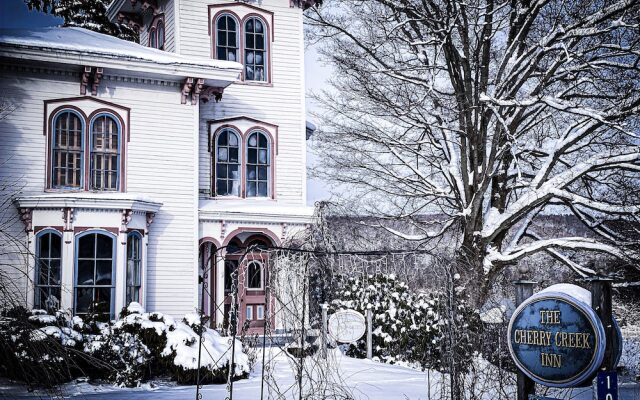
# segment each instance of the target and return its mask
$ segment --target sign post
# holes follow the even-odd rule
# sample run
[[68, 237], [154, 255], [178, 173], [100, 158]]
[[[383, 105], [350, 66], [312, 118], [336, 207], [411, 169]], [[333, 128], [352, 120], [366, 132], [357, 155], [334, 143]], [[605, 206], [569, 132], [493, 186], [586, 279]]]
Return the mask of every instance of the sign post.
[[366, 314], [367, 324], [367, 359], [372, 359], [372, 312], [370, 304], [367, 308]]
[[[522, 372], [518, 369], [517, 376], [517, 400], [528, 400], [530, 395], [535, 395], [535, 383]], [[514, 282], [516, 290], [516, 307], [523, 303], [527, 299], [533, 295], [533, 287], [537, 282], [525, 280], [519, 280]]]
[[327, 336], [327, 328], [328, 330], [327, 323], [328, 323], [327, 316], [328, 304], [324, 303], [320, 305], [321, 309], [322, 317], [322, 321], [321, 344], [321, 355], [323, 359], [327, 359], [327, 349], [328, 345]]
[[618, 359], [619, 348], [621, 344], [615, 342], [618, 334], [612, 314], [612, 297], [611, 293], [612, 279], [601, 277], [596, 277], [591, 279], [592, 307], [602, 322], [605, 330], [606, 338], [606, 346], [603, 360], [600, 371], [597, 376], [597, 390], [598, 400], [618, 400], [618, 378], [615, 369]]

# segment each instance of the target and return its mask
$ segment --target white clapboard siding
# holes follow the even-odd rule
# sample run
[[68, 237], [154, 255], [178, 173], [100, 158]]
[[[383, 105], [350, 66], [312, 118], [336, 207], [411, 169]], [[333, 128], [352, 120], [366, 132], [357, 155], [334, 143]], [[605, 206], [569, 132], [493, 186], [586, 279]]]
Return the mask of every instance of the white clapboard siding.
[[[278, 154], [275, 161], [276, 169], [276, 198], [278, 202], [297, 204], [305, 204], [306, 186], [304, 74], [304, 56], [302, 20], [302, 9], [290, 7], [289, 0], [266, 0], [252, 4], [274, 13], [274, 25], [270, 31], [276, 33], [271, 45], [272, 86], [265, 86], [237, 83], [226, 88], [221, 102], [202, 104], [200, 108], [201, 119], [200, 128], [200, 178], [199, 187], [201, 191], [211, 190], [211, 155], [208, 151], [208, 143], [207, 120], [211, 120], [243, 115], [272, 123], [279, 126]], [[184, 0], [179, 2], [179, 48], [181, 54], [198, 57], [211, 57], [212, 40], [209, 34], [208, 5], [229, 3], [229, 1], [213, 0]]]
[[[164, 203], [150, 228], [148, 252], [147, 308], [177, 316], [192, 311], [196, 302], [197, 226], [197, 164], [194, 158], [196, 144], [197, 106], [180, 105], [180, 87], [174, 84], [162, 85], [116, 80], [106, 71], [97, 98], [131, 108], [130, 119], [131, 139], [128, 144], [127, 167], [127, 192], [141, 194]], [[0, 179], [2, 183], [14, 181], [21, 182], [23, 194], [42, 194], [44, 190], [45, 174], [46, 143], [43, 134], [43, 100], [79, 96], [79, 75], [65, 76], [58, 72], [54, 74], [11, 70], [4, 68], [0, 77], [0, 86], [3, 90], [3, 96], [16, 103], [17, 109], [0, 122]]]

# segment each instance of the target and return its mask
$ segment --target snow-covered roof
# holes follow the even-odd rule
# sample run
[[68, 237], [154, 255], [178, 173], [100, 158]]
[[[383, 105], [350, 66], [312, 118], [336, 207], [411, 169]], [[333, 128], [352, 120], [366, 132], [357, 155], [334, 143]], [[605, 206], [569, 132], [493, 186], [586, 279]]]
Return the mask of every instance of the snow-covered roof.
[[157, 212], [163, 203], [143, 195], [131, 193], [109, 192], [74, 192], [70, 193], [50, 193], [41, 195], [25, 196], [19, 197], [14, 200], [20, 208], [58, 208], [62, 207], [85, 208], [118, 209], [129, 209], [152, 212]]
[[210, 200], [200, 200], [199, 211], [201, 220], [216, 219], [231, 221], [274, 222], [282, 222], [296, 224], [303, 224], [310, 223], [314, 212], [314, 208], [302, 205], [283, 204], [273, 200], [265, 199], [246, 199], [240, 202], [221, 200], [222, 201]]
[[0, 29], [0, 56], [68, 64], [87, 65], [172, 76], [195, 77], [231, 83], [237, 79], [242, 69], [242, 65], [235, 62], [183, 56], [178, 54], [146, 47], [139, 44], [123, 40], [107, 35], [76, 27], [49, 27], [34, 29]]

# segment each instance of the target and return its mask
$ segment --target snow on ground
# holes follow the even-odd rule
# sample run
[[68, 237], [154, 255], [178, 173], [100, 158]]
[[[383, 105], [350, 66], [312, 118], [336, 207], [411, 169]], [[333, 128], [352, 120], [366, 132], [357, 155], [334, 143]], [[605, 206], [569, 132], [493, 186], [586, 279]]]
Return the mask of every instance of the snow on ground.
[[[427, 387], [431, 386], [431, 400], [441, 399], [438, 389], [438, 374], [424, 372], [402, 366], [385, 364], [367, 360], [355, 359], [344, 356], [336, 350], [331, 354], [336, 373], [333, 379], [338, 378], [341, 382], [333, 385], [344, 385], [356, 400], [385, 400], [396, 399], [429, 400]], [[64, 398], [96, 400], [144, 399], [163, 400], [195, 400], [196, 386], [179, 386], [169, 382], [146, 383], [141, 387], [133, 389], [126, 389], [108, 385], [92, 385], [88, 383], [71, 383], [64, 386]], [[271, 350], [266, 357], [273, 357], [271, 363], [272, 375], [278, 386], [280, 393], [286, 392], [284, 399], [297, 399], [295, 373], [286, 355], [281, 350]], [[248, 379], [234, 382], [233, 399], [238, 400], [253, 400], [260, 399], [262, 370], [259, 364]], [[19, 387], [0, 383], [0, 399], [44, 399], [49, 397], [26, 393]], [[227, 398], [226, 384], [203, 386], [202, 391], [203, 399], [217, 400]], [[629, 400], [640, 400], [640, 385], [626, 383], [621, 386], [620, 399]], [[546, 395], [565, 399], [580, 400], [592, 400], [591, 389], [581, 389], [568, 396], [550, 392]], [[264, 384], [265, 399], [276, 397], [272, 390], [272, 397], [266, 396], [270, 385]], [[321, 387], [314, 388], [316, 397]], [[490, 400], [490, 395], [485, 397]]]

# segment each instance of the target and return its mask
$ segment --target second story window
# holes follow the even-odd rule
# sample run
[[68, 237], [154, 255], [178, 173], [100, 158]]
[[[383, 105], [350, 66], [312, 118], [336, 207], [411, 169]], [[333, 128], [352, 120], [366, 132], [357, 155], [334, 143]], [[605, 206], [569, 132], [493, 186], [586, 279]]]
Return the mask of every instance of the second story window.
[[153, 19], [149, 29], [148, 34], [149, 47], [164, 50], [165, 44], [165, 38], [164, 15], [158, 15]]
[[120, 130], [116, 121], [111, 115], [105, 114], [101, 114], [93, 120], [91, 131], [91, 189], [96, 190], [118, 190], [119, 167]]
[[57, 115], [54, 120], [54, 128], [52, 152], [52, 188], [81, 188], [82, 184], [83, 154], [84, 122], [76, 112], [69, 110], [64, 110]]
[[244, 26], [245, 30], [245, 56], [244, 60], [245, 66], [245, 79], [249, 81], [267, 81], [266, 66], [266, 35], [265, 24], [259, 18], [251, 17], [246, 21]]
[[224, 14], [218, 17], [216, 25], [216, 56], [218, 60], [238, 61], [238, 54], [239, 42], [237, 24], [235, 18], [228, 14]]
[[240, 196], [240, 184], [241, 180], [240, 173], [240, 138], [238, 134], [230, 129], [224, 129], [219, 134], [216, 140], [215, 157], [216, 195], [221, 196]]
[[246, 184], [246, 193], [247, 197], [267, 197], [269, 193], [269, 172], [270, 166], [269, 143], [266, 135], [258, 130], [249, 135], [247, 143]]

